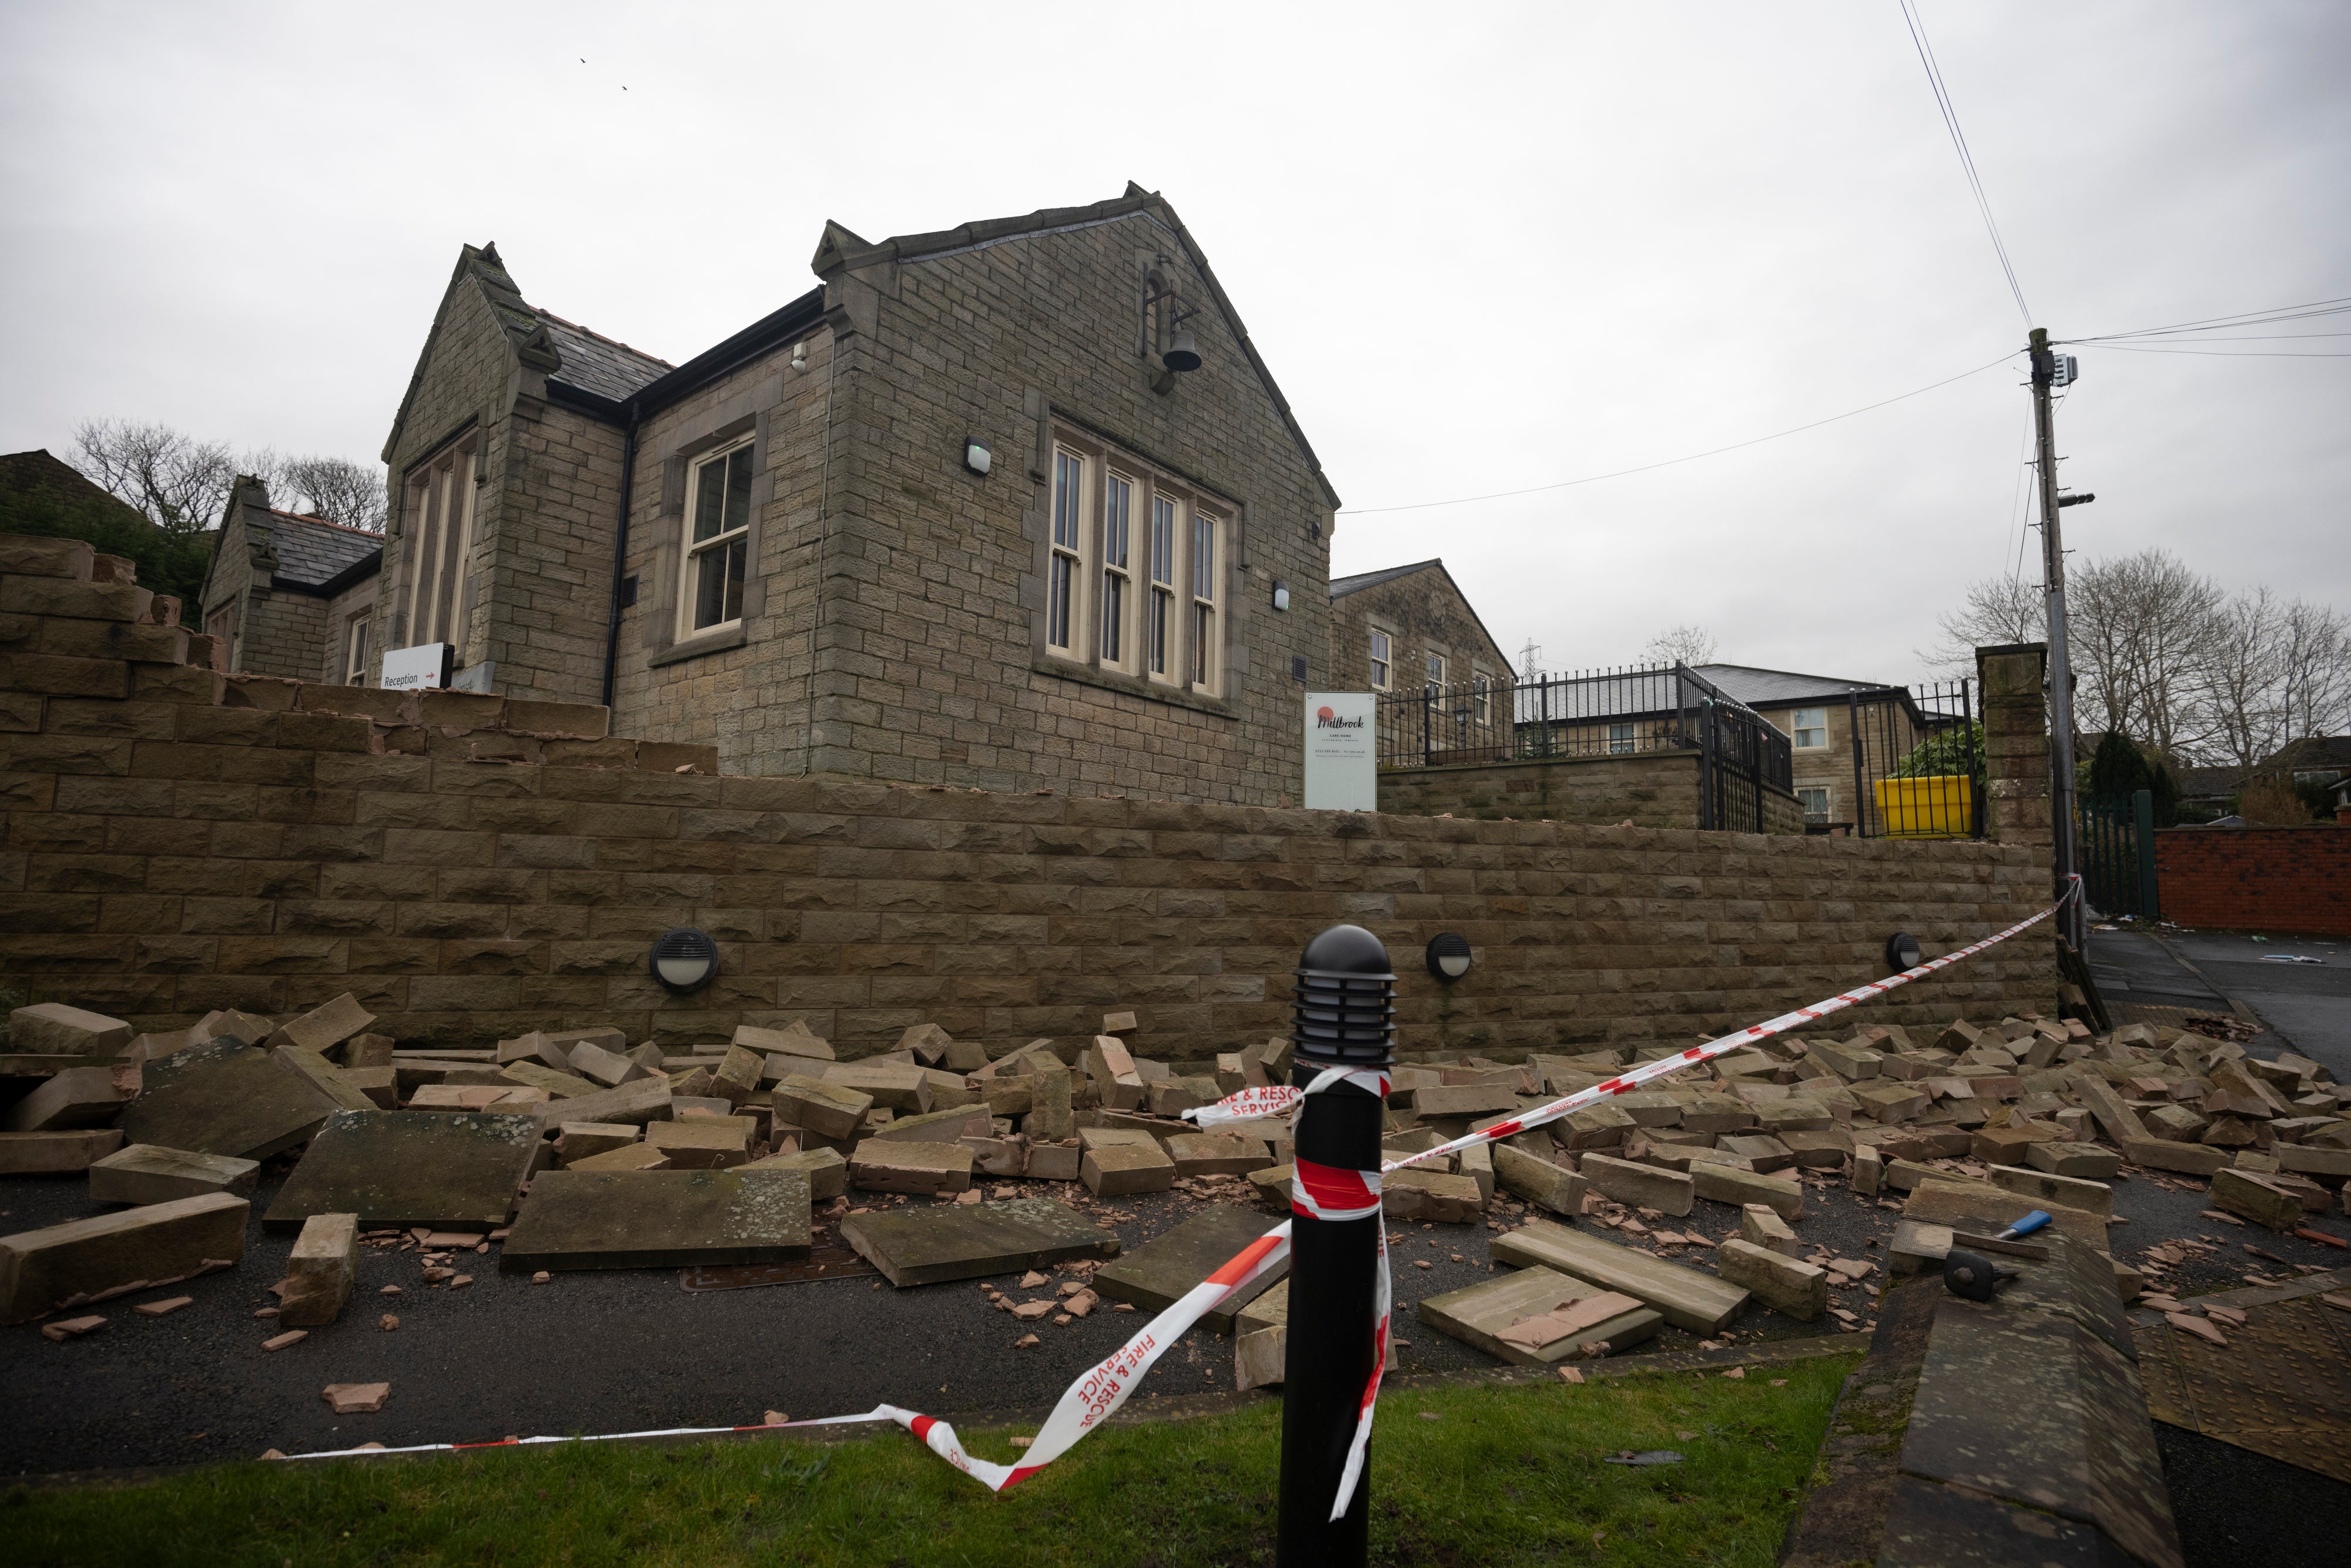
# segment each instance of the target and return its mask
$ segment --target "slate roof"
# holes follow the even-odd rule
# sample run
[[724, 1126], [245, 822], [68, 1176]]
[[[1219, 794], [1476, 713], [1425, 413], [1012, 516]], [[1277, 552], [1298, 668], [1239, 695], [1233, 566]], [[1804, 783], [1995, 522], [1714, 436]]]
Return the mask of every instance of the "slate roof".
[[1404, 577], [1431, 567], [1442, 567], [1441, 558], [1434, 558], [1427, 560], [1331, 580], [1329, 597], [1334, 601], [1346, 595]]
[[545, 325], [563, 363], [549, 379], [617, 402], [674, 369], [669, 363], [539, 308], [536, 314]]
[[383, 541], [381, 535], [329, 522], [319, 517], [272, 509], [267, 514], [271, 545], [279, 562], [272, 574], [274, 580], [319, 588], [362, 563], [371, 555], [380, 559]]
[[1752, 708], [1790, 706], [1821, 698], [1842, 698], [1852, 694], [1887, 690], [1888, 683], [1867, 682], [1723, 664], [1710, 664], [1693, 666], [1694, 671], [1736, 700]]

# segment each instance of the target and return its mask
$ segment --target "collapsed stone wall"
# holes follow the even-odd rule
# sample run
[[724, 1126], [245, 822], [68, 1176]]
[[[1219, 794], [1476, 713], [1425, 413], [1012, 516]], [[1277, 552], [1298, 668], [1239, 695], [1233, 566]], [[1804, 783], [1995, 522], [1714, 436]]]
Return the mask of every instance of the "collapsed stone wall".
[[[1405, 1049], [1520, 1051], [1599, 1040], [1677, 1040], [1761, 1019], [1881, 974], [1886, 936], [1907, 929], [1933, 954], [2025, 916], [2045, 897], [2047, 851], [2032, 844], [1897, 842], [1432, 818], [717, 776], [715, 749], [610, 737], [603, 708], [455, 693], [405, 694], [220, 674], [170, 601], [134, 586], [127, 566], [75, 541], [0, 538], [0, 798], [9, 833], [0, 862], [0, 975], [25, 1000], [76, 1002], [151, 1029], [177, 1027], [214, 1008], [286, 1015], [349, 991], [402, 1040], [473, 1046], [530, 1030], [616, 1024], [632, 1039], [685, 1043], [801, 1019], [851, 1056], [889, 1049], [914, 1022], [992, 1043], [1093, 1033], [1105, 1009], [1132, 1008], [1160, 1054], [1191, 1061], [1285, 1030], [1291, 967], [1306, 936], [1337, 920], [1367, 925], [1395, 956]], [[1869, 1009], [1865, 1020], [1918, 1022], [2054, 1008], [2058, 982], [2047, 943], [2021, 941]], [[674, 998], [649, 976], [649, 946], [667, 927], [692, 925], [717, 939], [723, 968], [705, 991]], [[1450, 988], [1426, 977], [1419, 948], [1443, 929], [1468, 936], [1478, 965]]]

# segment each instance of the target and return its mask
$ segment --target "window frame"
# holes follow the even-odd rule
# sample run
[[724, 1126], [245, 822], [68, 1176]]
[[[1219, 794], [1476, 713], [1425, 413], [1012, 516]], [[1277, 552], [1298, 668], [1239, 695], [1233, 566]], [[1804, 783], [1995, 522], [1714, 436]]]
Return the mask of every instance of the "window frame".
[[1635, 722], [1612, 722], [1608, 724], [1607, 744], [1609, 755], [1632, 755], [1637, 753], [1639, 737]]
[[1482, 727], [1490, 726], [1492, 719], [1492, 697], [1495, 676], [1481, 665], [1473, 661], [1471, 667], [1471, 685], [1473, 705], [1478, 723]]
[[[1802, 750], [1822, 750], [1829, 747], [1827, 716], [1828, 708], [1824, 706], [1791, 709], [1789, 731], [1792, 748]], [[1802, 737], [1807, 732], [1818, 732], [1820, 739], [1809, 743]], [[1806, 715], [1817, 716], [1818, 724], [1807, 726], [1802, 721]]]
[[1223, 545], [1225, 528], [1223, 517], [1195, 503], [1189, 508], [1188, 549], [1185, 567], [1189, 591], [1187, 688], [1204, 695], [1221, 695], [1223, 651], [1221, 584], [1226, 553]]
[[[1825, 785], [1797, 785], [1792, 790], [1803, 809], [1805, 821], [1826, 823], [1834, 820], [1834, 787]], [[1815, 813], [1808, 797], [1820, 797], [1820, 810]]]
[[1046, 643], [1048, 651], [1062, 657], [1082, 662], [1087, 643], [1081, 641], [1081, 629], [1086, 624], [1084, 591], [1088, 573], [1086, 541], [1087, 456], [1065, 443], [1055, 443], [1048, 494], [1049, 548]]
[[369, 652], [367, 645], [372, 616], [370, 609], [347, 617], [343, 637], [341, 683], [349, 687], [364, 685], [367, 673]]
[[1374, 692], [1388, 692], [1391, 688], [1394, 667], [1394, 633], [1384, 628], [1373, 624], [1369, 629], [1367, 646], [1371, 670], [1370, 682]]
[[1174, 609], [1180, 570], [1182, 527], [1180, 500], [1154, 486], [1149, 500], [1150, 556], [1147, 593], [1149, 615], [1147, 656], [1143, 661], [1144, 677], [1155, 682], [1170, 685], [1175, 679], [1176, 659], [1181, 649], [1183, 626]]
[[[673, 644], [719, 634], [743, 625], [751, 571], [749, 549], [753, 530], [753, 494], [757, 480], [756, 432], [747, 431], [688, 459], [684, 502], [680, 517]], [[731, 551], [738, 549], [742, 555], [742, 570], [736, 583], [736, 613], [698, 626], [693, 623], [697, 603], [702, 559], [722, 549]], [[709, 537], [699, 540], [694, 536], [705, 478], [712, 469], [720, 469], [722, 486], [731, 488], [733, 462], [739, 453], [744, 455], [743, 514], [740, 523], [731, 528], [725, 523], [726, 490], [721, 491], [719, 528]]]
[[471, 559], [478, 541], [479, 434], [470, 430], [446, 443], [411, 469], [402, 487], [402, 557], [398, 579], [405, 600], [397, 609], [402, 646], [413, 647], [445, 643], [462, 649], [461, 623], [465, 615], [465, 587], [471, 575]]
[[1140, 623], [1133, 559], [1134, 497], [1139, 486], [1133, 476], [1113, 465], [1103, 465], [1101, 503], [1099, 650], [1102, 667], [1131, 674], [1139, 664]]
[[1450, 659], [1444, 653], [1426, 650], [1424, 653], [1425, 666], [1425, 690], [1428, 692], [1441, 692], [1447, 685]]

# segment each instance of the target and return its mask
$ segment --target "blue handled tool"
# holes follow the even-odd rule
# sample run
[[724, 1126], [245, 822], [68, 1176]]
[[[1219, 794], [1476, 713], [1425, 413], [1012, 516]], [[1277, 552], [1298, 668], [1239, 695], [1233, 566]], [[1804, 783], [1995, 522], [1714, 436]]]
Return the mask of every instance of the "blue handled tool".
[[1995, 1239], [2005, 1241], [2017, 1239], [2039, 1230], [2052, 1223], [2052, 1217], [2048, 1212], [2036, 1209], [2027, 1214], [2013, 1225], [1999, 1233]]
[[[1943, 1277], [1947, 1291], [1964, 1299], [1983, 1302], [1993, 1301], [1999, 1284], [2016, 1277], [2018, 1270], [2001, 1267], [1984, 1255], [1954, 1248], [1946, 1254]], [[2050, 1213], [2035, 1209], [1991, 1239], [1996, 1242], [2011, 1242], [2040, 1230], [2053, 1222]]]

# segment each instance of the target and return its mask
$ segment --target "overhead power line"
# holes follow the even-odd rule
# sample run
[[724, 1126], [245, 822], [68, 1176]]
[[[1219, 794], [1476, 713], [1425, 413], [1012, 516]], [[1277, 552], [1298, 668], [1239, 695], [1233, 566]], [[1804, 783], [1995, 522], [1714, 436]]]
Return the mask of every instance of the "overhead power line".
[[2001, 267], [2021, 314], [2029, 328], [2033, 319], [1999, 230], [1952, 101], [1913, 0], [1899, 0], [1910, 34], [1992, 244]]
[[2218, 331], [2231, 330], [2351, 312], [2351, 295], [2322, 300], [2126, 331], [2056, 340], [2060, 343], [2084, 344], [2156, 337], [2201, 335]]
[[1653, 471], [1742, 449], [1815, 429], [1913, 398], [1982, 373], [2007, 362], [2023, 350], [2012, 350], [1979, 367], [1880, 402], [1765, 435], [1666, 460], [1564, 481], [1505, 491], [1426, 502], [1375, 507], [1344, 507], [1344, 515], [1354, 516], [1398, 512], [1468, 504], [1557, 490]]

